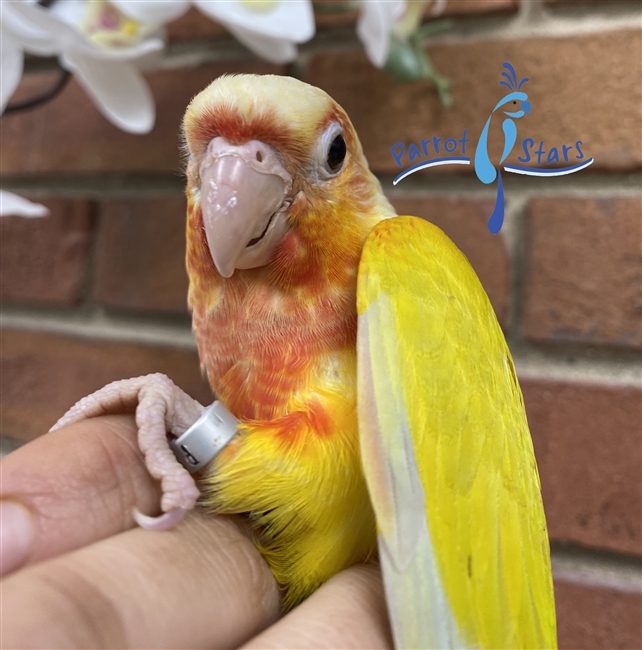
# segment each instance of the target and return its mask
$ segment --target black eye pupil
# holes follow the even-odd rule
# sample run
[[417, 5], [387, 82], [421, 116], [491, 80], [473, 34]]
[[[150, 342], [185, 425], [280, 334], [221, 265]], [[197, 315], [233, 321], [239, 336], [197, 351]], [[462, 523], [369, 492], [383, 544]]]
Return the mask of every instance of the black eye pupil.
[[327, 158], [327, 164], [331, 171], [337, 171], [345, 159], [346, 153], [346, 144], [343, 135], [339, 134], [333, 140], [328, 151]]
[[518, 102], [514, 101], [513, 100], [513, 104], [516, 104]]

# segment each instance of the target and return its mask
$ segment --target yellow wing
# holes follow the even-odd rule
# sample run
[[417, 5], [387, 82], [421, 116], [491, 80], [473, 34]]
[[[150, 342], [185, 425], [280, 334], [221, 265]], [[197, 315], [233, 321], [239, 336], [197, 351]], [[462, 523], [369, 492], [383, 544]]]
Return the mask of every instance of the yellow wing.
[[380, 222], [368, 236], [358, 271], [358, 396], [360, 439], [365, 473], [377, 520], [381, 563], [397, 648], [556, 648], [556, 626], [548, 540], [536, 465], [522, 399], [511, 356], [487, 296], [467, 259], [436, 226], [415, 217], [398, 217]]

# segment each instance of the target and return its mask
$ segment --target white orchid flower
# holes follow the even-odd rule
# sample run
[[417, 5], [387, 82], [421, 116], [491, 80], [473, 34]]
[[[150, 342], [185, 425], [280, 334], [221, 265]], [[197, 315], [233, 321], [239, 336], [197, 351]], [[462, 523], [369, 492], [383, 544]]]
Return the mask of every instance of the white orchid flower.
[[49, 214], [49, 210], [44, 206], [30, 201], [13, 193], [2, 190], [0, 190], [0, 217], [9, 216], [18, 216], [31, 218], [40, 217], [44, 217]]
[[135, 19], [148, 22], [166, 23], [185, 13], [192, 4], [206, 15], [220, 23], [248, 48], [262, 58], [276, 64], [288, 63], [297, 57], [296, 44], [306, 42], [314, 36], [315, 30], [314, 13], [310, 0], [111, 0], [125, 14]]
[[406, 10], [406, 0], [362, 0], [360, 12], [357, 24], [357, 34], [364, 46], [368, 58], [375, 67], [382, 68], [386, 63], [390, 49], [390, 36], [395, 24], [403, 15]]
[[135, 65], [144, 57], [165, 47], [162, 38], [147, 38], [148, 29], [125, 16], [105, 0], [58, 0], [50, 10], [23, 1], [13, 2], [13, 10], [48, 37], [58, 55], [61, 66], [74, 74], [79, 82], [104, 116], [121, 129], [133, 133], [147, 133], [154, 127], [155, 109], [153, 97], [142, 75]]
[[426, 8], [430, 5], [430, 16], [435, 17], [442, 14], [447, 4], [447, 0], [393, 0], [361, 0], [361, 8], [357, 26], [357, 33], [364, 46], [368, 57], [373, 65], [380, 68], [386, 64], [390, 51], [391, 37], [394, 36], [402, 40], [408, 39], [420, 26]]
[[46, 56], [50, 56], [56, 52], [54, 43], [47, 33], [40, 30], [12, 8], [15, 3], [5, 0], [1, 0], [0, 5], [0, 114], [4, 111], [9, 99], [15, 90], [21, 78], [23, 70], [24, 52]]

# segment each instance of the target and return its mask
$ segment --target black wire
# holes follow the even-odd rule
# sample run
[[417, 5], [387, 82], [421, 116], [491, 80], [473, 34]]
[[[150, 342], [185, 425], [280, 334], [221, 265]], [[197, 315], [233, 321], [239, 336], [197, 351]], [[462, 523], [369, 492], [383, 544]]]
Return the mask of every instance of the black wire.
[[42, 94], [36, 96], [22, 101], [7, 105], [4, 111], [3, 115], [31, 109], [41, 105], [49, 101], [58, 95], [64, 88], [72, 76], [70, 72], [66, 70], [62, 70], [59, 78], [53, 86]]

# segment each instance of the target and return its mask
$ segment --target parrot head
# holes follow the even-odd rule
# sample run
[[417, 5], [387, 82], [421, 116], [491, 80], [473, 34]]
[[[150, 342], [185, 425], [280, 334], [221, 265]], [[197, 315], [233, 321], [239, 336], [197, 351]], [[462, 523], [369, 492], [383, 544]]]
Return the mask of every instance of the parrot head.
[[516, 72], [513, 66], [509, 63], [505, 62], [502, 67], [506, 69], [502, 73], [503, 80], [499, 84], [507, 88], [512, 91], [499, 101], [493, 110], [493, 113], [503, 106], [510, 109], [502, 111], [508, 116], [512, 118], [519, 118], [529, 114], [532, 106], [528, 100], [528, 95], [521, 91], [522, 86], [530, 79], [525, 78], [518, 82]]
[[529, 114], [531, 110], [531, 105], [528, 99], [528, 95], [523, 92], [513, 92], [501, 99], [493, 110], [493, 113], [502, 107], [510, 109], [502, 111], [508, 116], [514, 118], [519, 118]]
[[394, 212], [383, 195], [378, 182], [369, 170], [354, 128], [343, 109], [323, 91], [293, 78], [270, 75], [237, 75], [220, 77], [193, 99], [188, 108], [183, 123], [187, 153], [188, 200], [193, 202], [196, 228], [203, 232], [214, 267], [223, 278], [230, 278], [237, 271], [269, 265], [310, 261], [320, 245], [338, 237], [361, 237], [358, 222], [374, 211], [392, 216]]

